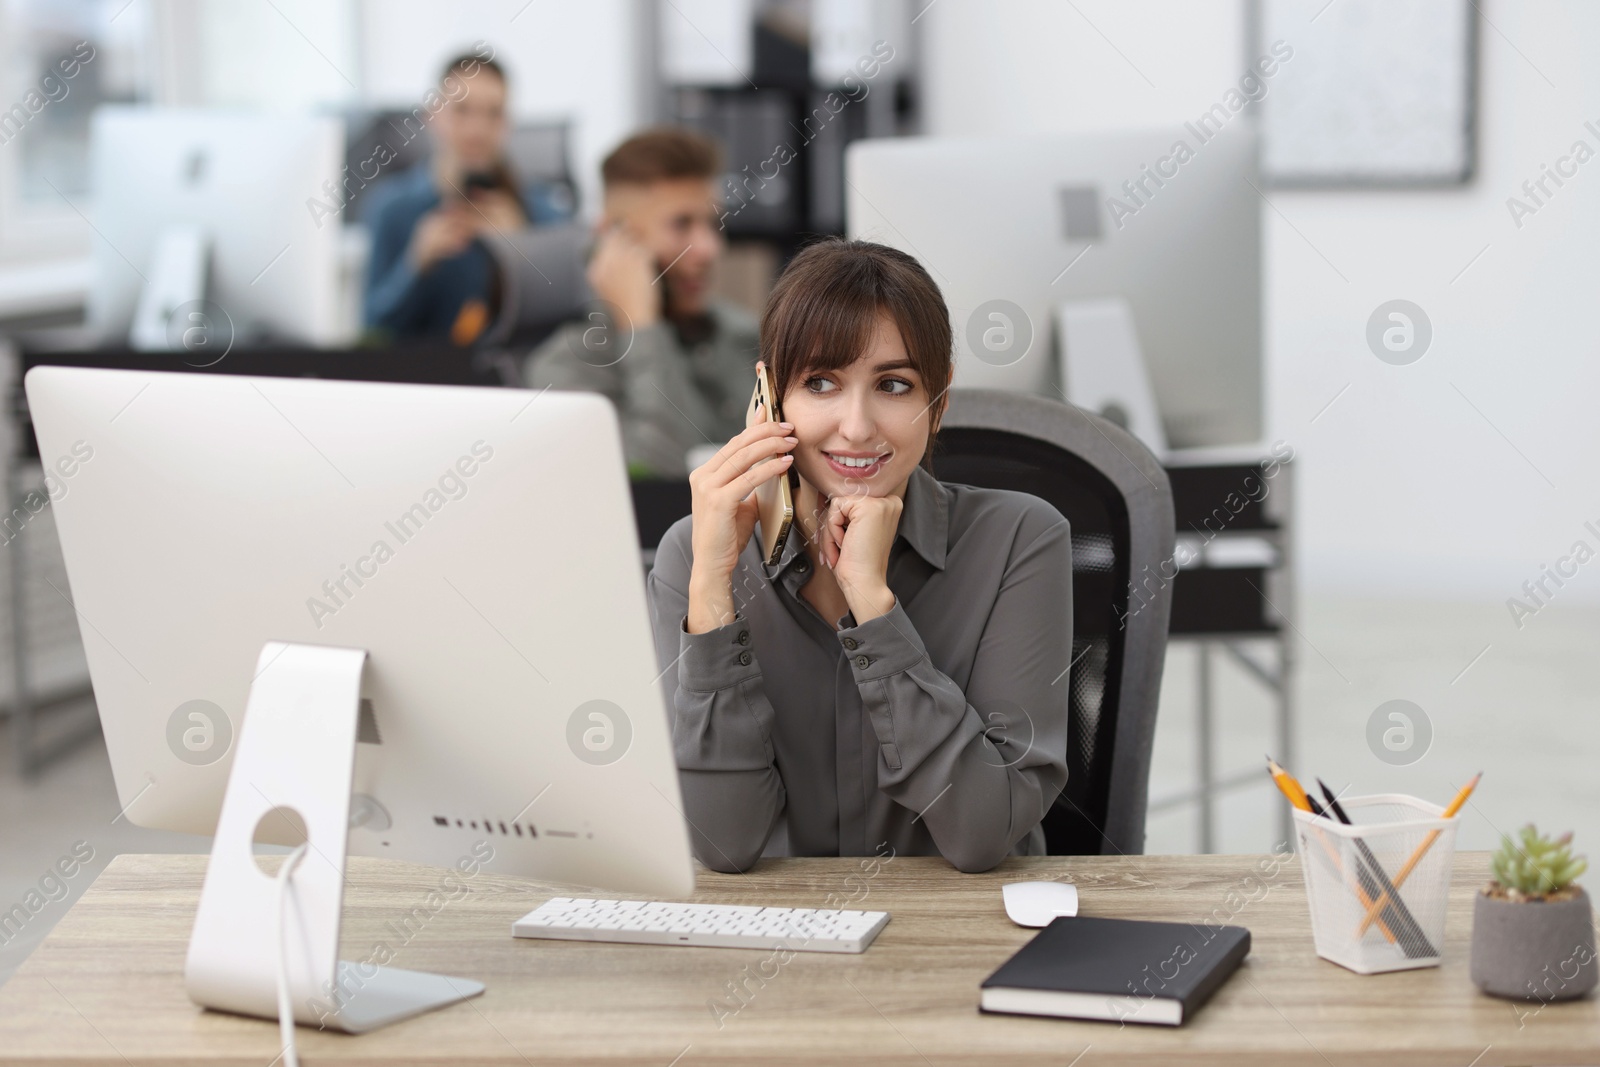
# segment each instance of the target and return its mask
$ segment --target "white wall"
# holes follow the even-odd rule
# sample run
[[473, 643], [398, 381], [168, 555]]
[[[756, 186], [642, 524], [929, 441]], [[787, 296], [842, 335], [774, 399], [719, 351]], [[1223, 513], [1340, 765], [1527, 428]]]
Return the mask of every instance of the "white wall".
[[[1480, 24], [1479, 171], [1469, 186], [1427, 191], [1271, 191], [1263, 209], [1268, 426], [1299, 453], [1301, 579], [1313, 590], [1505, 600], [1582, 537], [1599, 550], [1600, 539], [1581, 528], [1591, 518], [1600, 529], [1600, 432], [1596, 324], [1600, 301], [1600, 158], [1591, 161], [1517, 230], [1505, 200], [1581, 137], [1600, 151], [1600, 137], [1582, 128], [1586, 118], [1600, 123], [1600, 69], [1584, 61], [1600, 42], [1600, 6], [1576, 1], [1531, 5], [1485, 0]], [[1075, 0], [1075, 4], [942, 0], [921, 17], [927, 59], [926, 131], [935, 134], [1061, 132], [1181, 122], [1220, 97], [1248, 62], [1241, 0]], [[1410, 367], [1384, 365], [1364, 345], [1365, 322], [1380, 302], [1411, 299], [1428, 312], [1436, 333], [1429, 353]], [[1556, 593], [1564, 602], [1600, 601], [1600, 559]], [[1314, 50], [1318, 26], [1308, 20], [1291, 44]]]
[[635, 0], [501, 0], [468, 4], [439, 3], [434, 0], [361, 0], [360, 9], [363, 98], [371, 104], [415, 107], [428, 89], [436, 84], [441, 67], [454, 54], [470, 50], [478, 39], [488, 41], [511, 77], [513, 114], [520, 119], [571, 117], [574, 122], [573, 165], [587, 209], [598, 203], [598, 166], [605, 154], [636, 128], [640, 120], [639, 51], [640, 9]]
[[198, 3], [189, 1], [172, 9], [187, 8], [196, 41], [193, 54], [175, 56], [192, 97], [181, 102], [201, 102], [210, 106], [236, 106], [302, 113], [324, 105], [343, 105], [359, 99], [359, 68], [355, 60], [357, 21], [349, 5], [318, 0], [275, 0], [274, 5]]
[[1187, 118], [1213, 103], [1223, 88], [1236, 81], [1241, 64], [1244, 16], [1237, 0], [1048, 0], [1009, 0], [999, 5], [978, 0], [940, 0], [918, 18], [925, 69], [924, 128], [928, 134], [970, 135], [1084, 131], [1167, 124]]

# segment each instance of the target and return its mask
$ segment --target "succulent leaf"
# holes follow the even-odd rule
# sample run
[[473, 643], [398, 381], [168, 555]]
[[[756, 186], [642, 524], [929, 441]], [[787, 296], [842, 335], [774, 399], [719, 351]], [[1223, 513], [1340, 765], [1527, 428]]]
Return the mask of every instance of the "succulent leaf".
[[1519, 831], [1517, 842], [1502, 834], [1500, 849], [1491, 857], [1491, 869], [1495, 879], [1503, 887], [1531, 896], [1544, 896], [1565, 888], [1587, 869], [1587, 860], [1581, 856], [1572, 856], [1570, 848], [1572, 836], [1570, 831], [1554, 839], [1542, 836], [1531, 822]]

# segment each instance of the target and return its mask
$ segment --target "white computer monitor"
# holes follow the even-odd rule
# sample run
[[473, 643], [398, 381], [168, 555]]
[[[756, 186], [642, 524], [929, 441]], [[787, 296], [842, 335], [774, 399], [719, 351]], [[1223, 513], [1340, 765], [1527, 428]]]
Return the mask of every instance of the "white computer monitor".
[[[274, 115], [231, 109], [171, 108], [112, 105], [96, 110], [91, 125], [90, 172], [94, 237], [86, 322], [104, 344], [121, 344], [131, 336], [142, 294], [153, 286], [165, 312], [202, 300], [211, 302], [203, 329], [213, 332], [205, 352], [220, 351], [227, 341], [271, 340], [330, 346], [350, 341], [341, 271], [342, 227], [338, 209], [344, 162], [344, 126], [339, 118], [303, 115]], [[184, 260], [198, 236], [204, 270], [195, 295]], [[183, 332], [194, 320], [184, 313], [170, 331], [181, 348]], [[157, 338], [134, 347], [163, 347]]]
[[[44, 463], [62, 487], [54, 511], [119, 800], [135, 825], [216, 835], [189, 964], [190, 995], [209, 1006], [274, 1015], [273, 884], [252, 868], [250, 838], [298, 843], [269, 812], [284, 807], [302, 815], [315, 855], [296, 876], [302, 913], [325, 920], [296, 976], [296, 1015], [313, 1024], [334, 969], [344, 854], [380, 856], [452, 867], [473, 856], [475, 869], [671, 899], [691, 895], [695, 880], [615, 410], [602, 396], [581, 393], [43, 367], [28, 372], [25, 389]], [[407, 988], [375, 994], [367, 978], [341, 1027], [358, 1031], [404, 1015]], [[442, 996], [459, 999], [462, 982], [451, 978]]]
[[[1126, 302], [1168, 444], [1176, 448], [1255, 442], [1262, 434], [1260, 211], [1256, 134], [1242, 115], [1217, 128], [1036, 136], [859, 140], [846, 151], [848, 235], [889, 244], [918, 257], [941, 288], [952, 314], [957, 346], [956, 385], [1005, 389], [1059, 398], [1073, 383], [1064, 380], [1057, 327], [1063, 305], [1081, 304], [1091, 316], [1100, 316], [1108, 299]], [[968, 326], [1006, 341], [995, 353], [973, 352]], [[988, 316], [996, 301], [1007, 301], [1025, 313], [1024, 323]], [[1138, 369], [1105, 368], [1138, 385]], [[1018, 336], [1031, 327], [1030, 350], [1021, 356]], [[1084, 334], [1104, 336], [1091, 320]]]

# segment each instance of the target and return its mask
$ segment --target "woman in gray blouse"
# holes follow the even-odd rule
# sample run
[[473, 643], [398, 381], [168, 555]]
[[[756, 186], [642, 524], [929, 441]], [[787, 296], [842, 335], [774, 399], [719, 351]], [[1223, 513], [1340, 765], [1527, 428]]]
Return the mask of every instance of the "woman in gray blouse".
[[[915, 259], [883, 245], [829, 238], [803, 249], [780, 277], [763, 312], [759, 346], [778, 388], [784, 423], [757, 422], [690, 475], [694, 510], [666, 533], [647, 581], [687, 820], [698, 860], [718, 871], [745, 871], [762, 856], [942, 855], [964, 872], [987, 871], [1007, 856], [1045, 853], [1041, 819], [1065, 785], [1071, 628], [1071, 554], [1068, 522], [1051, 504], [1028, 494], [941, 482], [931, 474], [931, 451], [952, 375], [952, 330], [939, 288]], [[775, 568], [764, 564], [755, 538], [755, 486], [791, 466], [799, 472], [795, 526]]]

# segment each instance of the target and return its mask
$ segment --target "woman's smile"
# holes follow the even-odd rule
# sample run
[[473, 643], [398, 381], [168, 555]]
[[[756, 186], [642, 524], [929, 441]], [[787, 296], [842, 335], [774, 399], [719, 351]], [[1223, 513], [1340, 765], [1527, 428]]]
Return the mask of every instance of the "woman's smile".
[[893, 451], [875, 452], [840, 451], [821, 451], [832, 471], [839, 476], [852, 479], [870, 478], [880, 473], [893, 455]]

